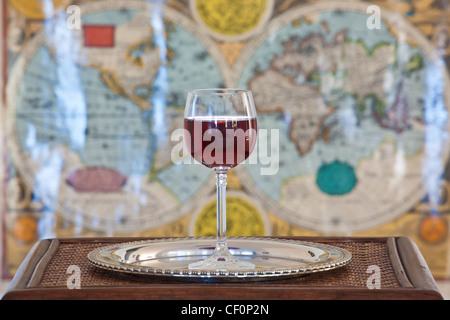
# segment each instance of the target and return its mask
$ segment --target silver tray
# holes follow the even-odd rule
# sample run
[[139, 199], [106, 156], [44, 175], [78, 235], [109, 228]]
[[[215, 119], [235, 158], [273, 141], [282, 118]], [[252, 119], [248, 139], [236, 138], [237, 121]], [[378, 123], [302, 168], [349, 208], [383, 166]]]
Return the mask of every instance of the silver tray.
[[255, 269], [241, 270], [194, 270], [187, 268], [190, 263], [204, 259], [214, 252], [216, 238], [202, 238], [176, 238], [138, 241], [109, 245], [92, 250], [88, 255], [88, 260], [97, 267], [118, 272], [166, 277], [183, 280], [198, 281], [253, 281], [286, 278], [330, 270], [347, 265], [351, 260], [352, 254], [344, 249], [328, 245], [302, 241], [267, 238], [243, 237], [232, 237], [227, 239], [228, 246], [232, 254], [240, 259], [249, 261], [255, 265]]

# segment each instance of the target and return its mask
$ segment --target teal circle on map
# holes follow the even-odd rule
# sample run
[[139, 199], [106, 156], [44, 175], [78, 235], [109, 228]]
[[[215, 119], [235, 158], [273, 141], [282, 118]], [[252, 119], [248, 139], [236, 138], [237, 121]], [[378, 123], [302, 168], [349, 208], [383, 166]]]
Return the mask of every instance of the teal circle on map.
[[236, 66], [240, 72], [236, 81], [238, 86], [252, 90], [257, 108], [259, 133], [266, 132], [268, 142], [258, 141], [260, 162], [256, 165], [249, 164], [239, 172], [246, 187], [275, 214], [299, 226], [326, 233], [343, 234], [369, 229], [387, 222], [404, 213], [428, 194], [436, 195], [448, 151], [448, 76], [445, 66], [430, 43], [421, 33], [398, 14], [381, 9], [380, 28], [375, 30], [368, 22], [370, 16], [364, 3], [327, 1], [293, 8], [273, 20], [266, 32], [248, 44]]
[[117, 1], [94, 2], [81, 7], [81, 29], [68, 28], [65, 11], [44, 24], [42, 30], [28, 45], [13, 67], [8, 87], [9, 145], [16, 168], [37, 196], [46, 206], [67, 218], [91, 229], [110, 233], [143, 230], [163, 225], [185, 214], [196, 195], [209, 185], [211, 171], [199, 165], [174, 164], [171, 157], [173, 146], [181, 141], [171, 139], [175, 129], [183, 127], [184, 105], [187, 91], [196, 88], [225, 86], [227, 79], [222, 70], [225, 63], [214, 43], [197, 31], [191, 21], [175, 11], [158, 4], [153, 5], [140, 1]]
[[343, 195], [351, 192], [356, 185], [357, 181], [354, 168], [348, 164], [336, 160], [331, 163], [327, 164], [323, 164], [318, 170], [317, 174], [316, 183], [320, 190], [325, 193], [329, 195]]

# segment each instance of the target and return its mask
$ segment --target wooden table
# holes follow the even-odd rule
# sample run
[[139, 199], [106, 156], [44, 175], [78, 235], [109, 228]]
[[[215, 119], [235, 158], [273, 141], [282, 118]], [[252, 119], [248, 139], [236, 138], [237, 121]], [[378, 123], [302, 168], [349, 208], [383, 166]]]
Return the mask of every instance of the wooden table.
[[[342, 268], [289, 279], [242, 283], [195, 283], [163, 279], [156, 277], [125, 274], [96, 268], [87, 261], [87, 254], [95, 248], [116, 243], [139, 240], [145, 238], [94, 238], [48, 239], [37, 242], [20, 267], [3, 299], [141, 299], [214, 300], [227, 299], [236, 300], [245, 299], [256, 300], [331, 299], [443, 299], [428, 268], [418, 248], [409, 238], [401, 237], [373, 238], [311, 237], [284, 237], [282, 238], [324, 243], [344, 248], [352, 253], [352, 262]], [[68, 280], [73, 271], [69, 267], [74, 265], [80, 268], [80, 288], [69, 289]], [[377, 267], [380, 275], [379, 290], [372, 280]]]

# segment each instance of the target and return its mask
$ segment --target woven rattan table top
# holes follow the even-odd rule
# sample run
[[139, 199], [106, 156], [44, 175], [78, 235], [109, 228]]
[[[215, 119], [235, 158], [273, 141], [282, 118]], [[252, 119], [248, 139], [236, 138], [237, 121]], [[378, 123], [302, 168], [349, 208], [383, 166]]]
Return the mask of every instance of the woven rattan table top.
[[[368, 266], [375, 265], [381, 268], [381, 287], [400, 287], [392, 266], [385, 243], [379, 241], [369, 240], [361, 243], [351, 242], [327, 242], [331, 245], [338, 246], [351, 252], [353, 258], [351, 263], [343, 268], [292, 279], [270, 281], [263, 284], [265, 286], [286, 284], [293, 285], [297, 283], [306, 286], [328, 286], [351, 287], [366, 287], [369, 275], [367, 272]], [[68, 266], [73, 265], [79, 266], [82, 274], [82, 286], [87, 287], [132, 285], [133, 286], [144, 286], [150, 283], [167, 283], [167, 280], [163, 280], [157, 277], [128, 275], [101, 269], [91, 265], [87, 259], [87, 254], [93, 249], [110, 244], [109, 242], [81, 243], [66, 242], [62, 241], [55, 254], [45, 271], [40, 282], [35, 286], [42, 287], [66, 287]], [[252, 285], [263, 285], [256, 283]]]

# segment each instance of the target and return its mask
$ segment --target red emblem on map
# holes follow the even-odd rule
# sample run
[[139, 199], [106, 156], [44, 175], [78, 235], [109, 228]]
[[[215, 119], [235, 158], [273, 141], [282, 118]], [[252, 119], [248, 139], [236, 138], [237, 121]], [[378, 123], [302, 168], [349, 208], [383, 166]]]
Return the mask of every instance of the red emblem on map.
[[108, 168], [96, 167], [79, 168], [72, 172], [66, 180], [67, 183], [78, 192], [93, 192], [97, 193], [118, 192], [126, 182], [126, 177], [116, 170]]
[[84, 45], [86, 47], [113, 47], [115, 44], [114, 34], [115, 34], [115, 25], [83, 25], [83, 29]]

